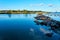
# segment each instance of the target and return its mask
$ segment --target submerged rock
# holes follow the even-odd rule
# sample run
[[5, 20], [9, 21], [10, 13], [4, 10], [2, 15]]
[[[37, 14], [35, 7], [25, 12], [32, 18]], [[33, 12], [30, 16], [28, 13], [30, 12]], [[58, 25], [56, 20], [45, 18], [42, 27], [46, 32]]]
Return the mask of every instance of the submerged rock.
[[53, 36], [53, 33], [46, 33], [46, 36], [51, 37]]
[[[53, 19], [49, 17], [42, 15], [35, 17], [36, 21], [35, 20], [36, 25], [37, 23], [41, 25], [49, 26], [51, 29], [52, 30], [56, 33], [60, 33], [60, 26], [60, 22]], [[49, 33], [45, 34], [51, 37], [53, 35]], [[58, 28], [59, 30], [57, 30]], [[39, 20], [40, 20], [40, 21], [39, 22]], [[41, 22], [41, 20], [42, 20], [42, 21]]]

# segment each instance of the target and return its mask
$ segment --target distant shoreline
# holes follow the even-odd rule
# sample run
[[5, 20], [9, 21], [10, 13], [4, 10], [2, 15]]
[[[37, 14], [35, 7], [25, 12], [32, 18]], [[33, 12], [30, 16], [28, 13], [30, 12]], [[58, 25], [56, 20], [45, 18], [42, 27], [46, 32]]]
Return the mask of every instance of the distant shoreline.
[[35, 11], [23, 10], [0, 10], [0, 14], [36, 14], [34, 13], [45, 12], [43, 11]]
[[[0, 10], [0, 14], [35, 14], [35, 13], [39, 13], [42, 12], [42, 13], [51, 13], [51, 12], [45, 12], [45, 11], [30, 11], [30, 10]], [[52, 13], [54, 13], [52, 12]], [[60, 13], [60, 12], [59, 13]]]

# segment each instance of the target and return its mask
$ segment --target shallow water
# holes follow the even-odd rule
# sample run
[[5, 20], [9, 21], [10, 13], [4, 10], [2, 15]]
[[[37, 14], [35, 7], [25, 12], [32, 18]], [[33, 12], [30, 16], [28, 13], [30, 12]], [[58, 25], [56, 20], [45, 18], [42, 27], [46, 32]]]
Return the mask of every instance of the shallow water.
[[[0, 40], [59, 40], [60, 38], [60, 34], [56, 33], [52, 30], [49, 30], [49, 27], [42, 25], [44, 26], [40, 25], [37, 25], [34, 21], [36, 20], [33, 18], [37, 16], [37, 14], [0, 14]], [[52, 31], [53, 32], [53, 36], [51, 37], [46, 36], [45, 34], [48, 32], [49, 32]]]

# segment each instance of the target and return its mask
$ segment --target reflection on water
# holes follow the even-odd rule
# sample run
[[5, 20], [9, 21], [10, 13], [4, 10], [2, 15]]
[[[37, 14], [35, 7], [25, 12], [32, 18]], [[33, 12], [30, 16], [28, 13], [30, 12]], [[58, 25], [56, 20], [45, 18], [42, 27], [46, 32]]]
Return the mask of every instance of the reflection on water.
[[[0, 14], [0, 40], [59, 40], [60, 39], [60, 35], [55, 33], [51, 30], [49, 29], [51, 28], [40, 24], [39, 25], [35, 25], [37, 24], [33, 21], [36, 20], [33, 18], [37, 16], [37, 14]], [[53, 33], [49, 35], [50, 34], [46, 34], [46, 33], [50, 33], [51, 32]], [[47, 36], [48, 35], [50, 36]], [[51, 37], [51, 35], [52, 35], [52, 36]]]
[[8, 14], [9, 18], [11, 18], [11, 14]]
[[53, 13], [43, 14], [45, 15], [51, 17], [52, 19], [60, 21], [60, 12], [56, 12], [58, 13]]

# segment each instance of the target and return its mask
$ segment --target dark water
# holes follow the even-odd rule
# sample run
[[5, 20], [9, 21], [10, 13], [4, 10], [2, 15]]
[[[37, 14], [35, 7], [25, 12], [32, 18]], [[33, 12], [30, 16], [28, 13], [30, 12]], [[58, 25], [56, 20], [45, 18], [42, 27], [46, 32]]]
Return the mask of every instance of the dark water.
[[56, 33], [53, 31], [52, 32], [53, 32], [53, 36], [51, 37], [46, 36], [45, 34], [48, 32], [50, 32], [48, 29], [48, 27], [47, 27], [43, 25], [44, 26], [40, 25], [38, 25], [33, 21], [35, 20], [34, 17], [38, 14], [0, 14], [0, 40], [60, 40], [60, 34]]

